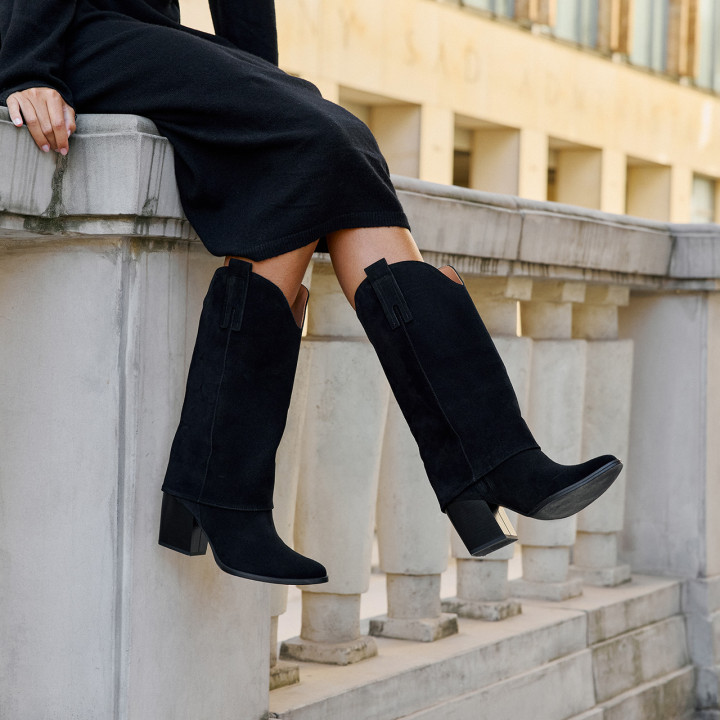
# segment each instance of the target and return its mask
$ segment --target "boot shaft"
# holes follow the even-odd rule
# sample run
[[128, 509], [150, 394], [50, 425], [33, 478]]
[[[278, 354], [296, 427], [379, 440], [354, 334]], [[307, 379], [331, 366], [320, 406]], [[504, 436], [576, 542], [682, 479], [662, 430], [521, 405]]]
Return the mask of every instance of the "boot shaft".
[[357, 314], [377, 352], [394, 393], [417, 442], [427, 472], [442, 508], [463, 489], [512, 455], [537, 445], [524, 420], [504, 364], [464, 285], [453, 280], [429, 264], [417, 261], [401, 261], [390, 265], [383, 259], [366, 268], [367, 277], [358, 287], [355, 298]]
[[274, 484], [275, 455], [284, 430], [293, 386], [302, 333], [282, 291], [272, 282], [253, 272], [251, 263], [231, 258], [230, 265], [216, 269], [204, 300], [189, 370], [179, 425], [173, 442], [163, 489], [180, 497], [221, 507], [249, 510], [271, 510]]

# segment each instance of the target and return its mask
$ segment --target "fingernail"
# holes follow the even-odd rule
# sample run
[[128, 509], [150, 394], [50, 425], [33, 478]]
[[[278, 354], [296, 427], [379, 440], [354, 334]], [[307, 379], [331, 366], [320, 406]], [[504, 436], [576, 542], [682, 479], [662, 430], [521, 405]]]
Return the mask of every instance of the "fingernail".
[[16, 126], [18, 126], [22, 125], [22, 120], [19, 118], [14, 118], [13, 121]]
[[60, 151], [61, 155], [66, 156], [68, 152], [68, 149], [64, 148], [63, 147]]
[[42, 146], [42, 150], [45, 152], [49, 152], [50, 148], [50, 146], [46, 144]]

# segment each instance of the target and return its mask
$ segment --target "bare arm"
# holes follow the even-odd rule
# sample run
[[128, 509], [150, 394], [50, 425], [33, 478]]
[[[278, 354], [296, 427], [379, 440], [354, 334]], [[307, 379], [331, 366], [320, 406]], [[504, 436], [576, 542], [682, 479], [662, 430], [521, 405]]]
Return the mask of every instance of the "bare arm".
[[68, 136], [75, 128], [72, 94], [61, 75], [65, 49], [64, 37], [75, 11], [75, 0], [0, 0], [0, 104], [7, 104], [11, 117], [16, 125], [21, 126], [24, 118], [35, 141], [41, 149], [68, 150]]
[[216, 34], [230, 41], [238, 47], [262, 58], [276, 65], [278, 64], [278, 53], [276, 19], [274, 0], [209, 0], [210, 9]]

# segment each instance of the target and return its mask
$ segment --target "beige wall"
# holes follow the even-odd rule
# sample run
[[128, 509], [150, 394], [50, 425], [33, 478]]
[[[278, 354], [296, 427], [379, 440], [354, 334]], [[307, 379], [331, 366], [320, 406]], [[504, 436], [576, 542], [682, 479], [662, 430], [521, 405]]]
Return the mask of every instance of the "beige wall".
[[[343, 104], [362, 105], [393, 171], [405, 174], [414, 167], [421, 178], [441, 182], [452, 182], [453, 125], [468, 128], [478, 135], [472, 146], [479, 152], [487, 143], [487, 129], [515, 130], [517, 167], [513, 172], [520, 196], [547, 199], [547, 151], [558, 142], [586, 151], [587, 162], [576, 162], [580, 156], [564, 155], [562, 185], [569, 189], [576, 183], [592, 183], [586, 192], [565, 192], [570, 202], [581, 196], [582, 203], [612, 212], [632, 211], [657, 218], [689, 222], [692, 173], [720, 179], [720, 98], [575, 47], [490, 18], [461, 7], [428, 0], [277, 0], [281, 68], [315, 82], [326, 96]], [[471, 182], [483, 190], [507, 191], [508, 175], [481, 171], [483, 157], [472, 158]], [[668, 168], [669, 177], [657, 185], [657, 198], [650, 187], [638, 203], [637, 166], [644, 164]], [[211, 30], [205, 0], [183, 0], [183, 23]], [[396, 116], [410, 134], [391, 130], [392, 112], [384, 112], [375, 128], [371, 108], [398, 105]], [[408, 158], [408, 142], [416, 146], [417, 159]], [[488, 163], [497, 163], [497, 152], [488, 155]], [[415, 110], [419, 122], [407, 122]], [[601, 174], [594, 179], [587, 177], [593, 171]]]

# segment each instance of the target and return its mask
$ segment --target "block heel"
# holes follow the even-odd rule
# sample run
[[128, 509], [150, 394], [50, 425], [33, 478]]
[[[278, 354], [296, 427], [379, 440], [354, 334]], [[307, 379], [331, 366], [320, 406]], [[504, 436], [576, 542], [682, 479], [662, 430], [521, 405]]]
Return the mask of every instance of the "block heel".
[[167, 493], [163, 493], [160, 525], [159, 544], [163, 546], [189, 556], [204, 555], [207, 549], [208, 539], [194, 516], [183, 504], [179, 499]]
[[484, 500], [479, 498], [469, 498], [454, 501], [447, 505], [446, 512], [452, 524], [471, 555], [476, 556], [483, 556], [517, 541], [517, 535], [503, 508], [488, 503]]

